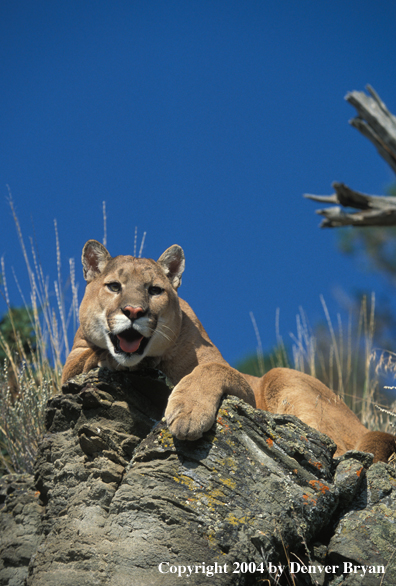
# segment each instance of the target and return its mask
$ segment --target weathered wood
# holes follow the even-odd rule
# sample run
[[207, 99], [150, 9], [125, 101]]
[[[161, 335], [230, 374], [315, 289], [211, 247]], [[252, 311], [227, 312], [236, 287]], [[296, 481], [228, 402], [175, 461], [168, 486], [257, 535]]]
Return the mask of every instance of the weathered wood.
[[[333, 186], [335, 193], [329, 196], [319, 196], [305, 193], [304, 197], [319, 202], [335, 204], [335, 207], [320, 209], [315, 212], [325, 217], [320, 227], [337, 227], [349, 225], [356, 226], [396, 226], [396, 197], [386, 196], [373, 196], [354, 191], [342, 183], [334, 182]], [[348, 93], [345, 99], [356, 108], [358, 115], [349, 122], [356, 128], [374, 144], [380, 154], [396, 173], [396, 117], [391, 113], [371, 86], [366, 86], [370, 95], [356, 91]], [[341, 207], [359, 210], [358, 212], [344, 211]]]
[[[303, 195], [305, 198], [324, 203], [336, 204], [336, 207], [327, 208], [316, 210], [317, 214], [321, 215], [325, 218], [320, 225], [322, 227], [337, 227], [349, 225], [356, 226], [392, 226], [396, 225], [396, 197], [390, 196], [372, 196], [355, 191], [351, 189], [343, 183], [334, 182], [332, 185], [336, 193], [329, 196], [320, 196], [308, 194]], [[361, 210], [358, 212], [345, 212], [340, 206]]]
[[385, 105], [370, 85], [366, 87], [371, 96], [368, 96], [363, 92], [354, 91], [347, 94], [345, 99], [356, 108], [358, 115], [350, 121], [350, 124], [356, 128], [375, 145], [379, 153], [387, 162], [396, 173], [396, 120], [395, 116], [391, 114]]

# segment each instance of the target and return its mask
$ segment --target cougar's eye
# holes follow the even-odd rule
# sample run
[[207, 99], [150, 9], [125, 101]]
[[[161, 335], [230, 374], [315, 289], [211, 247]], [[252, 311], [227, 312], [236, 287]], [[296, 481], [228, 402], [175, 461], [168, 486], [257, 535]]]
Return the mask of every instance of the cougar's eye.
[[150, 286], [148, 289], [149, 294], [152, 295], [159, 295], [163, 292], [163, 288], [162, 288], [158, 286]]
[[106, 285], [109, 290], [113, 292], [119, 292], [121, 289], [121, 284], [118, 282], [110, 282], [112, 283], [107, 283]]

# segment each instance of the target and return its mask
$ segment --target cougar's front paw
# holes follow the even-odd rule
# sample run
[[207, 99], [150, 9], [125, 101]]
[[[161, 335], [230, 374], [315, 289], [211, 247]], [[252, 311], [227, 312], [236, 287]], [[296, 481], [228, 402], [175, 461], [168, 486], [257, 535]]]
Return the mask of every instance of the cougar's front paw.
[[169, 399], [165, 414], [166, 421], [172, 434], [179, 439], [184, 440], [195, 440], [200, 438], [204, 432], [210, 429], [215, 420], [219, 401], [213, 396], [205, 396], [200, 389], [194, 391], [193, 385], [183, 379], [174, 389]]

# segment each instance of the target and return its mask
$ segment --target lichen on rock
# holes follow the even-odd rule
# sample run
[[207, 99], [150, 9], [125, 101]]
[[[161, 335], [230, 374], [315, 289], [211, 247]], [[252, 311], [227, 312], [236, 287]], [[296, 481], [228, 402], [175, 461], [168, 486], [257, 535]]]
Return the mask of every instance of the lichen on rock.
[[[162, 418], [170, 390], [158, 372], [131, 373], [96, 370], [71, 380], [49, 404], [46, 419], [48, 432], [41, 443], [35, 469], [35, 478], [25, 479], [30, 490], [22, 495], [5, 490], [0, 522], [5, 529], [0, 538], [0, 585], [16, 586], [125, 585], [172, 585], [183, 582], [169, 568], [194, 567], [187, 583], [198, 586], [208, 581], [207, 567], [214, 566], [219, 569], [215, 577], [217, 585], [253, 585], [269, 579], [271, 583], [286, 584], [287, 563], [298, 560], [318, 569], [324, 563], [342, 566], [344, 560], [388, 565], [382, 585], [395, 585], [395, 565], [393, 561], [395, 506], [395, 474], [387, 465], [379, 464], [370, 467], [371, 457], [355, 452], [333, 461], [335, 446], [331, 440], [290, 415], [276, 415], [254, 409], [233, 396], [223, 400], [214, 425], [201, 439], [193, 442], [179, 441], [171, 435]], [[17, 548], [24, 547], [27, 554], [12, 560], [9, 536], [25, 498], [34, 505], [34, 522], [26, 521], [29, 531], [19, 533]], [[295, 585], [312, 584], [379, 584], [379, 580], [354, 582], [356, 575], [328, 574], [318, 571], [318, 575], [299, 573], [294, 577]], [[286, 567], [281, 577], [267, 573], [269, 563]], [[234, 572], [244, 562], [252, 571]], [[17, 481], [6, 477], [2, 481], [4, 486]]]

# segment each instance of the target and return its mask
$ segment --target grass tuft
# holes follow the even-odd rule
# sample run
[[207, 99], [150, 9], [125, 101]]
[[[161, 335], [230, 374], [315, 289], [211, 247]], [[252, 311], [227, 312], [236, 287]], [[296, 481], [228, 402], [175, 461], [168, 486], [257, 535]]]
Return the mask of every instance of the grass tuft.
[[[69, 261], [71, 293], [70, 307], [66, 307], [62, 278], [60, 245], [56, 221], [54, 225], [56, 244], [57, 279], [52, 290], [42, 268], [37, 249], [32, 239], [30, 241], [30, 257], [26, 246], [11, 194], [9, 201], [30, 284], [30, 300], [26, 299], [14, 273], [14, 277], [22, 300], [22, 307], [16, 309], [11, 306], [4, 259], [1, 259], [1, 293], [7, 308], [7, 323], [11, 329], [11, 335], [0, 335], [0, 353], [5, 357], [0, 376], [0, 458], [3, 471], [12, 472], [31, 472], [38, 441], [44, 431], [44, 410], [49, 397], [60, 390], [62, 366], [69, 351], [68, 332], [76, 329], [78, 318], [78, 289], [75, 279], [74, 261]], [[21, 314], [25, 316], [28, 324], [21, 332]], [[31, 335], [27, 341], [26, 336], [27, 329]]]
[[301, 307], [296, 318], [296, 333], [290, 333], [291, 347], [288, 348], [279, 332], [279, 309], [276, 315], [276, 332], [277, 346], [266, 356], [263, 351], [258, 327], [252, 313], [251, 318], [257, 341], [257, 358], [249, 358], [236, 366], [243, 372], [260, 376], [273, 367], [283, 367], [292, 368], [318, 378], [343, 399], [353, 412], [359, 416], [363, 424], [372, 430], [392, 431], [392, 415], [389, 411], [389, 400], [386, 394], [387, 387], [382, 385], [386, 392], [381, 392], [381, 381], [396, 376], [396, 355], [390, 352], [380, 351], [374, 347], [375, 321], [375, 294], [369, 300], [363, 296], [359, 310], [356, 314], [350, 313], [346, 324], [342, 321], [340, 314], [336, 315], [336, 320], [332, 320], [324, 298], [320, 297], [326, 322], [312, 330], [305, 312]]

